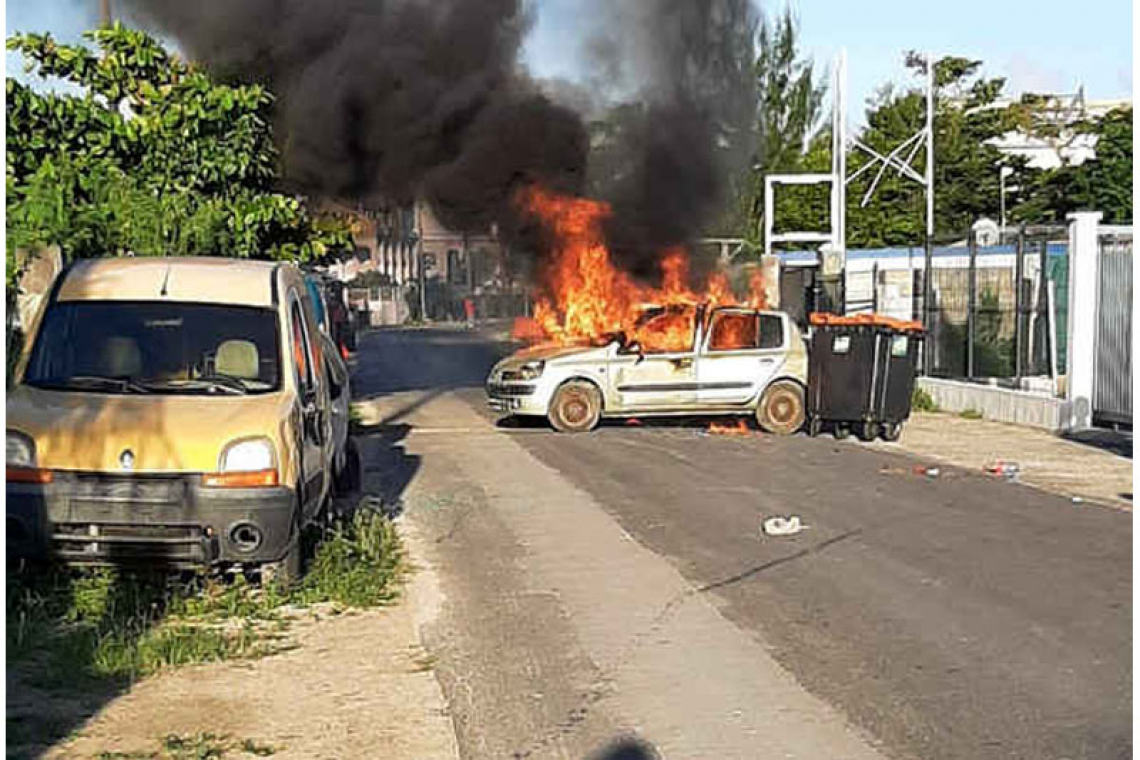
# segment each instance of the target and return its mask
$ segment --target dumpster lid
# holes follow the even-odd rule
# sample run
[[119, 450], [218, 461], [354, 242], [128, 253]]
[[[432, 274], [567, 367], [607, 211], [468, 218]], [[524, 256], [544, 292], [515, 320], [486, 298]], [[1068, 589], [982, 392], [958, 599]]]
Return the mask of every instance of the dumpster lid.
[[920, 322], [912, 320], [903, 320], [879, 314], [861, 314], [844, 316], [827, 313], [813, 312], [809, 317], [810, 324], [814, 326], [878, 326], [906, 332], [921, 332], [924, 328]]

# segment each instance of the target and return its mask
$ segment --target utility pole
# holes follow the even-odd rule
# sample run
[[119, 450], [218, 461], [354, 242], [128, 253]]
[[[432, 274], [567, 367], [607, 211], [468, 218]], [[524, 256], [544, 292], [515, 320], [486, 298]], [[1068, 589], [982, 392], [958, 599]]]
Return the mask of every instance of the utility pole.
[[111, 0], [100, 0], [100, 28], [107, 28], [111, 26], [113, 22], [112, 13], [112, 5]]

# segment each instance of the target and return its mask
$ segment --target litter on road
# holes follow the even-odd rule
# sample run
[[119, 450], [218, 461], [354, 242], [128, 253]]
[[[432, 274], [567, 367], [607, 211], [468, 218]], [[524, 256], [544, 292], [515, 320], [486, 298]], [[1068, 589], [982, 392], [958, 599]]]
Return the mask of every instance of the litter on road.
[[794, 535], [809, 527], [801, 521], [799, 516], [793, 515], [788, 517], [776, 516], [764, 520], [762, 526], [762, 531], [769, 536], [787, 536]]
[[994, 462], [988, 463], [984, 466], [984, 470], [990, 474], [1012, 480], [1016, 479], [1020, 472], [1020, 466], [1014, 462], [1007, 462], [1000, 460]]

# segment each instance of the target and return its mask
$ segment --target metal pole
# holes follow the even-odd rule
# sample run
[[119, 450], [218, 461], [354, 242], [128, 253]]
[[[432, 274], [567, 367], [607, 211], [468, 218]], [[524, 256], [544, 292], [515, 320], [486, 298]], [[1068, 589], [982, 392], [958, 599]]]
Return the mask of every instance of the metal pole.
[[1023, 301], [1024, 267], [1024, 229], [1022, 228], [1019, 232], [1016, 244], [1014, 275], [1015, 284], [1014, 297], [1015, 303], [1014, 307], [1015, 319], [1014, 341], [1013, 345], [1014, 355], [1015, 382], [1020, 386], [1020, 382], [1023, 372], [1023, 365], [1022, 352], [1024, 340], [1023, 327], [1023, 318], [1024, 305]]
[[926, 331], [927, 336], [924, 342], [924, 351], [923, 372], [927, 375], [932, 374], [934, 358], [934, 318], [933, 295], [933, 239], [928, 235], [925, 243], [923, 281], [923, 326]]
[[1048, 242], [1047, 238], [1042, 238], [1040, 242], [1039, 255], [1039, 280], [1038, 284], [1039, 290], [1038, 304], [1040, 313], [1039, 320], [1044, 317], [1046, 330], [1043, 340], [1046, 362], [1048, 363], [1049, 352], [1051, 348], [1051, 339], [1048, 332], [1051, 318], [1049, 310], [1048, 292], [1049, 288], [1048, 271], [1048, 254], [1047, 250]]
[[927, 57], [926, 125], [925, 127], [927, 156], [925, 177], [926, 183], [926, 232], [928, 240], [934, 235], [934, 131], [933, 127], [934, 117], [934, 60], [932, 55], [928, 52]]
[[879, 309], [878, 276], [878, 262], [874, 261], [872, 266], [871, 279], [871, 286], [872, 290], [871, 297], [871, 307], [872, 313], [878, 313]]
[[111, 26], [113, 22], [112, 15], [111, 0], [100, 0], [100, 24], [101, 28], [107, 28]]
[[424, 265], [423, 248], [424, 237], [423, 233], [421, 209], [417, 201], [415, 207], [416, 218], [417, 238], [416, 257], [418, 261], [419, 271], [419, 285], [420, 319], [423, 323], [427, 323], [426, 306], [426, 274]]
[[973, 379], [975, 375], [975, 342], [976, 320], [976, 274], [977, 242], [975, 234], [972, 230], [969, 239], [968, 299], [967, 312], [967, 379]]
[[1005, 167], [1001, 166], [999, 169], [1000, 218], [999, 241], [1004, 242], [1004, 238], [1006, 226], [1005, 189]]

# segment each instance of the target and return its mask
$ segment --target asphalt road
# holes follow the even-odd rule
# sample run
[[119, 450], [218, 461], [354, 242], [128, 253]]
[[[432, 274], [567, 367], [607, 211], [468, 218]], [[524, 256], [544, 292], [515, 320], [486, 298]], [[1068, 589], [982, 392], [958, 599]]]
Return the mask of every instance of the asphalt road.
[[[527, 451], [599, 502], [636, 542], [668, 560], [700, 593], [711, 596], [724, 617], [759, 641], [808, 692], [833, 706], [895, 758], [1121, 758], [1131, 756], [1131, 619], [1132, 521], [1129, 512], [1089, 506], [976, 474], [945, 468], [937, 479], [915, 473], [908, 458], [829, 439], [708, 436], [704, 420], [656, 425], [607, 424], [590, 435], [565, 436], [526, 426], [512, 437]], [[354, 382], [355, 395], [364, 399], [421, 390], [423, 399], [446, 393], [478, 410], [489, 430], [495, 421], [483, 408], [482, 379], [505, 346], [464, 334], [427, 330], [377, 332], [364, 337]], [[798, 514], [810, 529], [792, 538], [761, 537], [759, 524], [766, 516]], [[409, 407], [385, 422], [394, 426], [415, 410]]]

